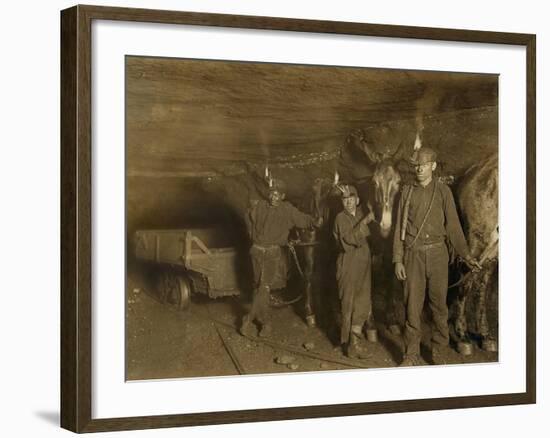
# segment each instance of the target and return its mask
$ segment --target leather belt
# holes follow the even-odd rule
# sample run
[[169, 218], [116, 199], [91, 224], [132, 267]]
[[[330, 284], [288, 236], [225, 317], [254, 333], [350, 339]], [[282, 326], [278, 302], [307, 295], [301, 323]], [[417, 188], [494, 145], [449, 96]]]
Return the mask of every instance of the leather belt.
[[279, 245], [275, 245], [263, 246], [257, 244], [253, 244], [252, 246], [263, 251], [271, 250], [272, 249], [278, 248], [280, 247]]
[[425, 250], [438, 247], [443, 245], [446, 243], [443, 241], [439, 241], [437, 242], [425, 244], [418, 244], [411, 248], [413, 250]]

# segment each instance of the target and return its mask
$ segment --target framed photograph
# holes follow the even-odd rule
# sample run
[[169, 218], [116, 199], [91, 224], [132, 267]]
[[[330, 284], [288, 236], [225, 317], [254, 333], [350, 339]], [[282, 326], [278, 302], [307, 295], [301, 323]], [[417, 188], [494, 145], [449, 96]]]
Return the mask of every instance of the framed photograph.
[[61, 426], [76, 433], [536, 403], [535, 247], [535, 35], [282, 18], [84, 6], [76, 6], [61, 12], [62, 207], [61, 242]]

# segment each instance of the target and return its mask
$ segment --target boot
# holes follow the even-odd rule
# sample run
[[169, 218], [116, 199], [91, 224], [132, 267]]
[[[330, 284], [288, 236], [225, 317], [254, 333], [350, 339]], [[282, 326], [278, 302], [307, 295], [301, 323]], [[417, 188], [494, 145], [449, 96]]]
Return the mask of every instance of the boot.
[[262, 323], [262, 325], [259, 334], [260, 337], [270, 337], [272, 334], [272, 327], [270, 323]]
[[311, 327], [316, 327], [316, 318], [314, 314], [306, 316], [306, 323], [308, 327], [313, 328]]
[[410, 367], [420, 365], [420, 357], [416, 354], [405, 354], [402, 361], [399, 365], [399, 367]]
[[444, 346], [435, 346], [433, 347], [432, 348], [432, 363], [435, 365], [446, 365], [448, 362], [448, 358], [449, 348]]
[[255, 337], [256, 335], [256, 328], [253, 323], [251, 318], [250, 315], [247, 315], [243, 317], [242, 323], [239, 331], [242, 336], [249, 337]]
[[353, 331], [350, 335], [349, 341], [347, 345], [346, 352], [346, 356], [350, 358], [366, 359], [370, 356], [367, 351], [366, 347], [361, 344], [359, 335], [358, 337]]

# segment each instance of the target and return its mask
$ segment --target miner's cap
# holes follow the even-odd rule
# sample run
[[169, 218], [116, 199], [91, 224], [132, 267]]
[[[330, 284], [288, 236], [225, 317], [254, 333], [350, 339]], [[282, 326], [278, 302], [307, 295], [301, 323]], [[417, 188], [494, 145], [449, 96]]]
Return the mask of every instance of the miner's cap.
[[281, 193], [286, 193], [286, 185], [284, 181], [279, 179], [272, 179], [272, 183], [270, 187], [269, 188], [270, 191], [277, 191]]
[[342, 198], [348, 198], [353, 196], [357, 197], [358, 195], [357, 189], [352, 185], [341, 185], [343, 186], [339, 186], [341, 193]]
[[427, 147], [423, 147], [413, 152], [415, 153], [410, 157], [409, 162], [414, 166], [425, 164], [431, 162], [435, 162], [437, 159], [437, 153], [432, 149]]

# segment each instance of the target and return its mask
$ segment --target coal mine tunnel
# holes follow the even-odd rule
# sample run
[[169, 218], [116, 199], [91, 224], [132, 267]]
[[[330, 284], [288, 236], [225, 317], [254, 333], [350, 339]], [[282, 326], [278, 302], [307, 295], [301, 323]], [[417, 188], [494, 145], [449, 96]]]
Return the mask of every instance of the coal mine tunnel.
[[239, 226], [239, 217], [245, 211], [250, 198], [261, 196], [253, 179], [268, 164], [272, 173], [288, 182], [288, 199], [297, 204], [306, 203], [312, 181], [317, 177], [331, 178], [337, 169], [345, 180], [357, 183], [371, 176], [372, 171], [362, 151], [350, 148], [342, 153], [341, 147], [351, 131], [384, 124], [389, 128], [375, 136], [373, 147], [380, 152], [411, 154], [418, 133], [423, 143], [439, 151], [440, 172], [458, 177], [470, 166], [498, 149], [498, 75], [290, 65], [129, 57], [127, 61], [127, 197], [129, 233], [137, 226], [193, 226], [197, 224], [231, 224], [231, 228]]
[[[438, 151], [438, 175], [458, 181], [471, 166], [498, 152], [498, 75], [320, 66], [142, 57], [128, 56], [126, 60], [126, 153], [126, 191], [128, 275], [139, 277], [140, 264], [133, 258], [133, 235], [137, 230], [160, 229], [217, 228], [223, 237], [219, 244], [237, 247], [246, 256], [247, 237], [243, 218], [252, 201], [266, 195], [266, 182], [263, 178], [266, 165], [273, 177], [286, 181], [288, 200], [304, 212], [310, 207], [315, 179], [332, 181], [337, 172], [341, 181], [356, 184], [365, 196], [372, 184], [373, 166], [365, 152], [349, 141], [350, 134], [357, 131], [368, 132], [368, 142], [375, 154], [404, 160], [412, 154], [416, 143]], [[134, 378], [180, 376], [183, 371], [149, 370], [145, 366], [135, 368]], [[497, 326], [496, 301], [492, 305], [493, 326]], [[130, 282], [138, 291], [141, 287], [138, 280]], [[142, 350], [129, 348], [137, 358]], [[405, 177], [410, 170], [405, 166], [400, 170]], [[225, 374], [223, 370], [211, 370], [213, 374]], [[201, 375], [195, 368], [189, 375]]]

